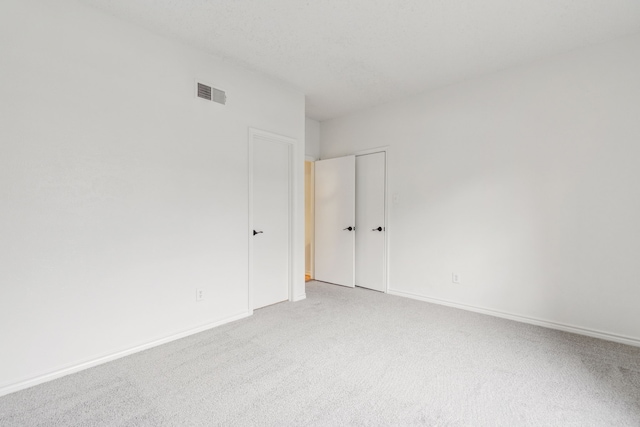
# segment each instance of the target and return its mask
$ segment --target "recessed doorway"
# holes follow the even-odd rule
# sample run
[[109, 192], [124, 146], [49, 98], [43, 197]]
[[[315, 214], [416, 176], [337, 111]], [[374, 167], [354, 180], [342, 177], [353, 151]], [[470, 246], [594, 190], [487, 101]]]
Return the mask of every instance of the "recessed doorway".
[[305, 164], [305, 221], [305, 282], [314, 279], [314, 232], [315, 228], [314, 217], [314, 162], [306, 159]]

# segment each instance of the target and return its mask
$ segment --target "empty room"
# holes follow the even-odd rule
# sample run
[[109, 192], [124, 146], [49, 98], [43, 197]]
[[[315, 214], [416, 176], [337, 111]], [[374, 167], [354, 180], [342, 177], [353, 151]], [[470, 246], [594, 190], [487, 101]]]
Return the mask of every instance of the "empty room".
[[0, 5], [0, 426], [640, 426], [640, 2], [633, 0], [457, 0], [237, 0], [1, 0]]

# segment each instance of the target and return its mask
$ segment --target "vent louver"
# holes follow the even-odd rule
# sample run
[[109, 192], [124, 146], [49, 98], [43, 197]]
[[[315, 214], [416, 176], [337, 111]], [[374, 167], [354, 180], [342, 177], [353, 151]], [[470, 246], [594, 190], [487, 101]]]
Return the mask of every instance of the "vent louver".
[[221, 104], [226, 105], [226, 93], [223, 91], [201, 83], [197, 83], [197, 96], [200, 98], [211, 101]]
[[197, 93], [198, 97], [208, 100], [212, 100], [212, 88], [206, 85], [199, 83], [197, 85]]

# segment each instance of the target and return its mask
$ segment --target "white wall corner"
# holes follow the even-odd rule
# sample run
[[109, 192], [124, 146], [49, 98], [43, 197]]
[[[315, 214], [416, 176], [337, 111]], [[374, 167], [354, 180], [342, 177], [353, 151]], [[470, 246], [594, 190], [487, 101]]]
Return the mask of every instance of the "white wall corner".
[[315, 160], [319, 159], [320, 153], [320, 122], [306, 117], [305, 124], [305, 158]]

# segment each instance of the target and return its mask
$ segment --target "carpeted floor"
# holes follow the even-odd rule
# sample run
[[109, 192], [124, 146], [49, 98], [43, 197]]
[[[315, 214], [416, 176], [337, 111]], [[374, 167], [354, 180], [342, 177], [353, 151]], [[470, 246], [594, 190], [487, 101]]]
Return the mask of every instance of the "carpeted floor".
[[284, 303], [259, 310], [251, 317], [32, 388], [0, 398], [0, 426], [82, 426], [105, 425], [156, 426], [339, 426], [343, 425], [450, 426], [640, 426], [640, 349], [361, 289], [351, 289], [314, 282], [307, 283], [307, 299], [298, 303]]

